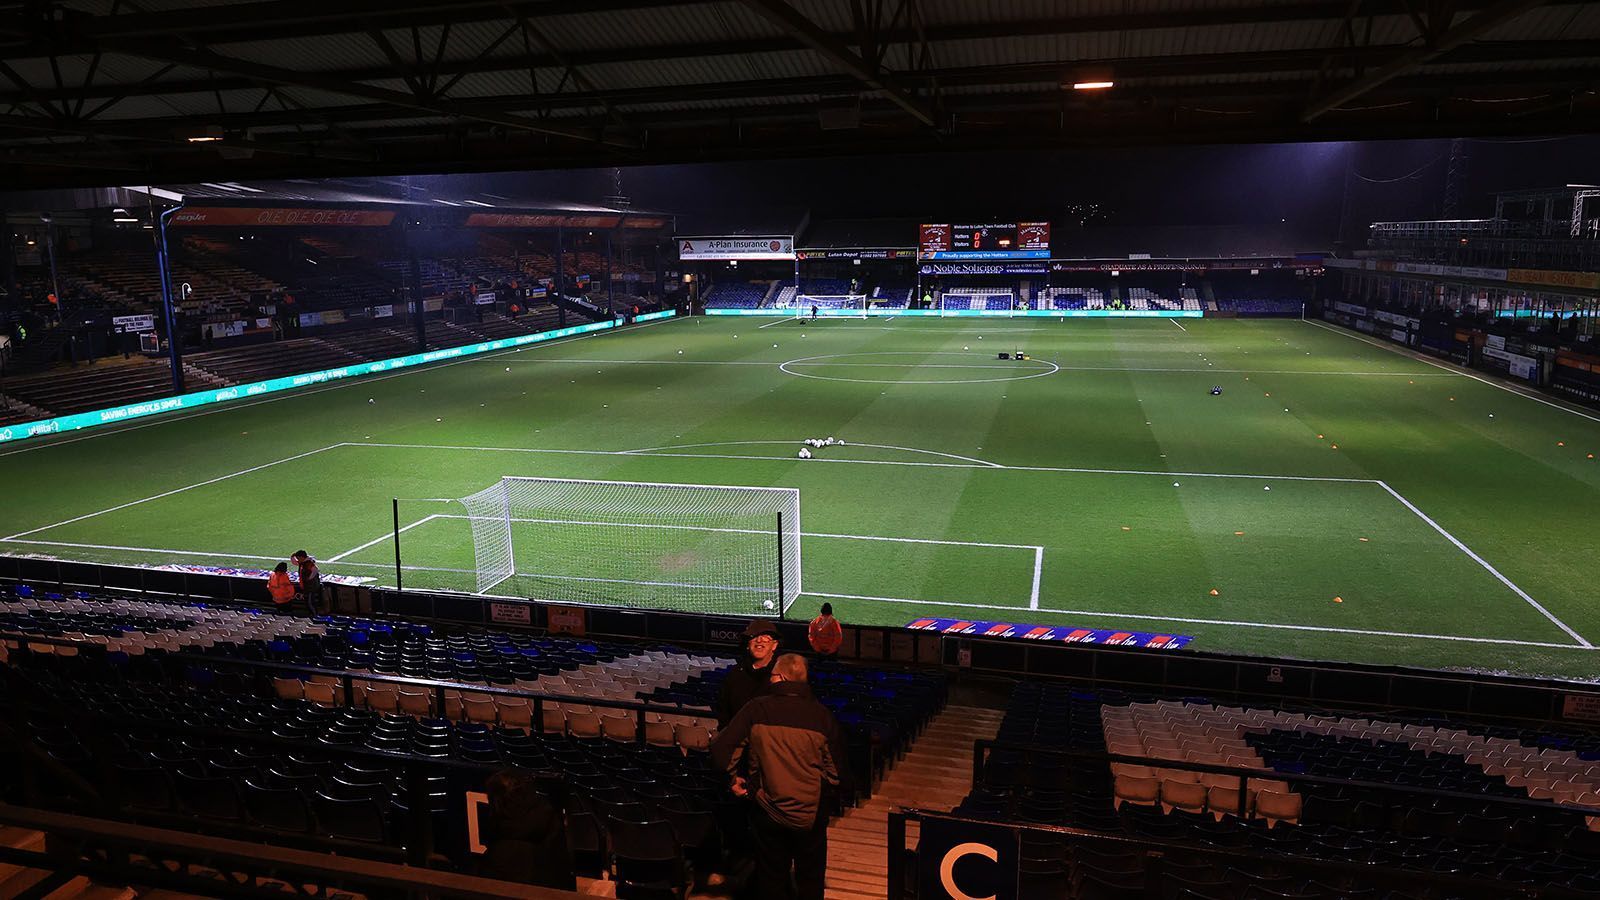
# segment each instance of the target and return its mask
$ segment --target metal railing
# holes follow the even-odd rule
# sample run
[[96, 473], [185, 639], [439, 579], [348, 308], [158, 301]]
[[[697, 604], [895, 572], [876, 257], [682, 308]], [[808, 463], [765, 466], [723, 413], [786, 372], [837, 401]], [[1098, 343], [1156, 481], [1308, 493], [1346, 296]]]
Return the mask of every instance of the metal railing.
[[[1070, 827], [994, 821], [912, 808], [899, 808], [887, 814], [888, 851], [886, 871], [890, 900], [921, 897], [918, 881], [909, 877], [908, 865], [921, 866], [917, 854], [927, 852], [926, 831], [915, 851], [907, 847], [908, 823], [939, 822], [966, 824], [987, 829], [1001, 828], [1017, 836], [1019, 846], [1024, 836], [1061, 840], [1070, 848], [1089, 847], [1103, 855], [1138, 853], [1144, 868], [1139, 883], [1123, 885], [1150, 900], [1163, 900], [1171, 886], [1192, 876], [1194, 860], [1254, 873], [1267, 868], [1290, 871], [1299, 878], [1348, 883], [1384, 890], [1446, 889], [1451, 897], [1558, 900], [1577, 900], [1590, 894], [1566, 888], [1500, 882], [1472, 876], [1438, 873], [1401, 866], [1342, 861], [1280, 852], [1264, 852], [1161, 839], [1152, 839], [1100, 833]], [[1051, 877], [1065, 877], [1063, 871]]]

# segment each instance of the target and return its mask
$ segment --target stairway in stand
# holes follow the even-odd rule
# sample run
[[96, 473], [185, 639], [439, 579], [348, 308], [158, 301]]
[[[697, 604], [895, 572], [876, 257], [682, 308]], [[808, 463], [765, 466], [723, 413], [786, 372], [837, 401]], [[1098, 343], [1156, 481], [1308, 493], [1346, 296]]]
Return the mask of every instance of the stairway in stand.
[[[830, 826], [827, 900], [881, 900], [889, 895], [886, 876], [887, 852], [887, 817], [891, 810], [902, 807], [945, 812], [957, 806], [970, 790], [974, 741], [995, 737], [1004, 711], [951, 705], [946, 707], [914, 742], [906, 756], [894, 764], [869, 801], [848, 811]], [[907, 826], [914, 839], [916, 825]]]

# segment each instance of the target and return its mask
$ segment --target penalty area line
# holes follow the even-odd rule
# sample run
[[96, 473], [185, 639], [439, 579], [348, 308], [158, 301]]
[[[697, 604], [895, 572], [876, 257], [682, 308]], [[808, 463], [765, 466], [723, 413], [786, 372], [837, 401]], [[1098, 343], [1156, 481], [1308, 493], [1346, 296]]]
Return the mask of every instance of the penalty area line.
[[1479, 565], [1492, 576], [1570, 637], [1580, 646], [1591, 650], [1594, 645], [1552, 613], [1482, 557], [1477, 554], [1406, 498], [1383, 481], [1377, 480], [1376, 484], [1459, 550]]
[[404, 533], [416, 527], [424, 524], [436, 518], [440, 518], [443, 514], [432, 514], [408, 524], [398, 529], [398, 532], [392, 531], [381, 535], [374, 539], [329, 558], [324, 562], [333, 563], [392, 538], [398, 533]]

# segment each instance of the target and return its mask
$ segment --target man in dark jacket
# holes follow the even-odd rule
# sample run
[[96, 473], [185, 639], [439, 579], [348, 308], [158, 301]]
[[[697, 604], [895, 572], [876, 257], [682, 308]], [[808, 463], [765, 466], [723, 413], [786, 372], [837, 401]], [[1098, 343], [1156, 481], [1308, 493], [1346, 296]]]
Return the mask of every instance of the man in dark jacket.
[[[757, 859], [755, 887], [759, 897], [819, 900], [824, 896], [827, 855], [827, 830], [830, 811], [838, 792], [849, 788], [849, 771], [842, 729], [828, 709], [814, 698], [809, 687], [806, 660], [797, 654], [785, 654], [774, 663], [769, 690], [745, 705], [711, 745], [711, 762], [731, 775], [734, 794], [754, 797], [756, 810], [750, 818]], [[739, 776], [741, 761], [747, 765], [748, 777]]]
[[567, 842], [565, 826], [561, 810], [540, 792], [536, 779], [525, 770], [505, 769], [490, 776], [486, 783], [488, 805], [483, 815], [483, 838], [486, 850], [480, 866], [480, 874], [485, 877], [571, 891], [576, 890], [576, 881]]
[[719, 728], [725, 728], [744, 705], [766, 691], [777, 655], [779, 644], [779, 633], [771, 621], [757, 620], [750, 623], [744, 631], [746, 654], [724, 680], [717, 701], [717, 716]]

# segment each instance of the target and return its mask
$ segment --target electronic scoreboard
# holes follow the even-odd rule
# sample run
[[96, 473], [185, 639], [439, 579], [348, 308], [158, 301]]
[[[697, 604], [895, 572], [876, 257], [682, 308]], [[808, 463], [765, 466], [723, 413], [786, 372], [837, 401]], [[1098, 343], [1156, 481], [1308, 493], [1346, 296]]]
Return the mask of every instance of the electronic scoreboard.
[[1049, 259], [1050, 224], [1046, 222], [979, 224], [924, 224], [919, 227], [919, 258], [926, 260], [972, 260]]

